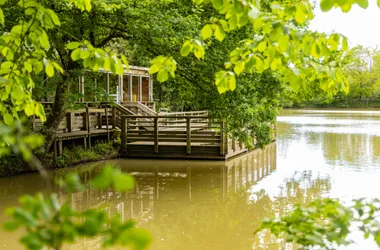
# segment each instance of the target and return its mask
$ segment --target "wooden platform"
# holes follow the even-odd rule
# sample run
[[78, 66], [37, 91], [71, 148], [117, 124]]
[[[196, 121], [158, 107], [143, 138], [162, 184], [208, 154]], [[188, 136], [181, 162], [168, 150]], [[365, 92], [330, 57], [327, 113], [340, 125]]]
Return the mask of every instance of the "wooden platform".
[[90, 136], [94, 136], [92, 137], [107, 135], [112, 132], [110, 131], [112, 130], [102, 129], [94, 129], [90, 131], [90, 132], [82, 130], [71, 132], [63, 132], [56, 134], [56, 140], [68, 140], [80, 138], [86, 138]]
[[[132, 158], [160, 158], [183, 159], [194, 159], [225, 160], [245, 153], [249, 151], [243, 143], [237, 141], [230, 137], [226, 131], [226, 125], [224, 121], [213, 120], [206, 116], [182, 116], [181, 119], [170, 120], [167, 116], [136, 116], [130, 115], [121, 117], [121, 141], [122, 145], [121, 152], [123, 157]], [[166, 129], [169, 123], [170, 130]]]
[[[227, 131], [226, 121], [213, 119], [209, 116], [207, 111], [199, 111], [168, 113], [157, 113], [145, 105], [139, 102], [129, 102], [124, 105], [113, 103], [78, 103], [83, 107], [77, 110], [69, 110], [60, 125], [54, 143], [54, 154], [57, 158], [63, 151], [64, 141], [83, 139], [83, 148], [91, 148], [91, 138], [104, 137], [109, 141], [114, 130], [121, 129], [121, 156], [129, 158], [157, 158], [225, 160], [248, 152], [247, 148], [240, 142], [231, 137]], [[38, 131], [42, 125], [41, 121], [33, 118], [33, 130]], [[48, 112], [50, 106], [45, 104]], [[275, 126], [273, 130], [275, 136]]]

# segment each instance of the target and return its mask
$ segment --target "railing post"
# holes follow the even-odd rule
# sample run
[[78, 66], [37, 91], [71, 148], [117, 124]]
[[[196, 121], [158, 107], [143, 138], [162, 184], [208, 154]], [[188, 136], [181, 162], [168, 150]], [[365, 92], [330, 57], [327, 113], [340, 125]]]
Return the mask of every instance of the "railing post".
[[106, 124], [107, 138], [107, 142], [111, 141], [110, 140], [109, 128], [109, 124], [108, 117], [109, 119], [108, 114], [108, 108], [106, 105], [105, 110], [105, 114]]
[[112, 107], [112, 129], [115, 129], [116, 127], [116, 107]]
[[158, 153], [158, 137], [159, 133], [158, 122], [158, 117], [154, 117], [154, 152], [157, 153]]
[[68, 132], [72, 132], [72, 113], [70, 112], [66, 114], [67, 124]]
[[[224, 135], [225, 135], [224, 144], [225, 144], [224, 149], [224, 154], [227, 155], [228, 153], [228, 132], [225, 132]], [[225, 121], [224, 122], [224, 126], [225, 130], [227, 129], [227, 125]]]
[[224, 149], [224, 144], [225, 146], [224, 141], [224, 121], [221, 121], [220, 124], [220, 154], [223, 155], [224, 155], [225, 150]]
[[121, 154], [124, 154], [126, 152], [126, 148], [127, 144], [126, 137], [127, 130], [126, 125], [126, 119], [128, 118], [124, 117], [121, 117]]
[[187, 154], [191, 155], [191, 118], [187, 117], [186, 118], [186, 124], [187, 140]]
[[98, 129], [101, 129], [102, 127], [102, 115], [100, 111], [97, 116]]
[[35, 121], [36, 117], [37, 116], [33, 115], [32, 120], [32, 131], [36, 131]]
[[86, 122], [86, 127], [88, 134], [88, 146], [91, 150], [91, 132], [90, 134], [91, 130], [90, 125], [89, 112], [89, 108], [87, 104], [86, 107], [86, 118], [85, 116]]

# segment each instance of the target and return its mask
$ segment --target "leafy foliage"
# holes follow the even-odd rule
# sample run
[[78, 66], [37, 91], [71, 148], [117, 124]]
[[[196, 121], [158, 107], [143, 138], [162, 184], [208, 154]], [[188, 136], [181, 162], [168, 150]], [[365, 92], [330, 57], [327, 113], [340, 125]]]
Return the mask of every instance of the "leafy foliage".
[[324, 249], [336, 249], [337, 246], [344, 245], [348, 245], [354, 243], [346, 238], [350, 232], [357, 231], [362, 231], [365, 238], [373, 237], [379, 247], [380, 245], [380, 223], [379, 219], [380, 201], [378, 200], [367, 201], [363, 199], [354, 200], [352, 205], [344, 205], [339, 201], [332, 199], [320, 199], [312, 202], [306, 206], [297, 205], [289, 214], [277, 219], [267, 219], [255, 233], [268, 229], [271, 233], [277, 237], [284, 238], [286, 242], [292, 242], [307, 247], [321, 247]]
[[[67, 192], [67, 199], [62, 206], [56, 194], [38, 194], [35, 196], [24, 196], [19, 199], [20, 207], [12, 208], [7, 211], [8, 215], [14, 220], [5, 223], [4, 228], [9, 231], [13, 231], [21, 227], [25, 227], [26, 233], [22, 236], [21, 241], [27, 249], [34, 250], [48, 248], [61, 249], [64, 243], [72, 243], [79, 238], [86, 237], [102, 237], [103, 246], [106, 247], [118, 245], [131, 247], [133, 249], [145, 249], [149, 244], [151, 237], [149, 233], [142, 229], [136, 228], [134, 221], [128, 221], [124, 222], [119, 216], [109, 218], [105, 211], [96, 209], [89, 209], [82, 212], [76, 211], [71, 207], [71, 193], [82, 191], [85, 188], [76, 174], [70, 174], [61, 185]], [[134, 181], [132, 177], [122, 173], [116, 168], [108, 165], [90, 184], [93, 189], [106, 189], [113, 186], [115, 190], [124, 192], [134, 187]]]
[[[225, 69], [215, 74], [215, 82], [220, 93], [235, 89], [235, 78], [243, 73], [262, 72], [269, 69], [278, 72], [281, 80], [289, 83], [294, 90], [298, 90], [301, 85], [318, 79], [322, 88], [331, 92], [339, 90], [347, 92], [348, 88], [346, 80], [342, 74], [339, 60], [332, 60], [331, 55], [340, 49], [347, 50], [348, 46], [347, 39], [343, 36], [336, 34], [327, 35], [309, 31], [305, 27], [308, 21], [313, 19], [312, 7], [309, 1], [283, 2], [274, 2], [262, 7], [258, 1], [241, 1], [195, 0], [195, 4], [205, 7], [210, 4], [219, 13], [211, 18], [211, 23], [204, 25], [200, 32], [202, 37], [205, 41], [211, 39], [213, 35], [218, 41], [223, 41], [226, 35], [251, 23], [254, 28], [254, 33], [250, 33], [240, 39], [240, 45], [229, 52], [229, 59], [225, 64]], [[186, 56], [192, 51], [194, 40], [188, 40], [183, 44], [181, 55]], [[156, 61], [152, 61], [152, 67], [156, 67]], [[193, 51], [198, 59], [204, 56], [197, 56], [196, 50]], [[231, 80], [225, 81], [226, 76]], [[203, 44], [196, 40], [198, 45]]]

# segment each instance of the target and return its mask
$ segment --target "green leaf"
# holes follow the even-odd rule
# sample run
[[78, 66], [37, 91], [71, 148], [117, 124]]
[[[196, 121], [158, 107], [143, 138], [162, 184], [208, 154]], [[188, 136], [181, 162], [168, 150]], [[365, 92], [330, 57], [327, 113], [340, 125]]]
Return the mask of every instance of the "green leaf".
[[89, 12], [90, 12], [92, 7], [91, 4], [91, 0], [84, 0], [85, 2], [85, 9]]
[[295, 19], [298, 23], [302, 24], [304, 23], [306, 19], [305, 14], [302, 9], [302, 6], [301, 5], [297, 5], [296, 9], [295, 18]]
[[0, 23], [4, 25], [4, 21], [5, 22], [3, 10], [0, 8]]
[[83, 59], [89, 58], [88, 57], [92, 54], [87, 50], [83, 50], [82, 52], [81, 50], [80, 58]]
[[368, 0], [356, 0], [356, 3], [362, 8], [366, 9], [368, 6]]
[[223, 41], [226, 35], [224, 28], [223, 29], [222, 25], [218, 25], [220, 24], [213, 26], [215, 27], [215, 31], [214, 34], [215, 38], [220, 41]]
[[265, 41], [263, 41], [259, 43], [257, 47], [258, 51], [263, 52], [264, 52], [267, 46], [267, 42]]
[[4, 115], [3, 119], [5, 124], [9, 126], [12, 126], [14, 122], [14, 119], [12, 115], [8, 113]]
[[73, 52], [72, 50], [71, 57], [74, 62], [75, 61], [79, 60], [80, 59], [81, 51], [83, 51], [79, 48], [75, 49]]
[[290, 82], [291, 86], [294, 91], [298, 91], [300, 89], [302, 81], [303, 80], [298, 77], [293, 78], [293, 81]]
[[35, 105], [32, 103], [28, 103], [25, 108], [24, 111], [25, 113], [28, 117], [34, 115], [35, 113]]
[[115, 175], [114, 180], [114, 188], [118, 191], [126, 191], [130, 190], [134, 187], [135, 183], [134, 179], [132, 176], [125, 174], [120, 174], [122, 173]]
[[344, 51], [348, 50], [348, 42], [346, 37], [343, 37], [342, 42], [342, 50]]
[[152, 75], [153, 74], [157, 73], [161, 68], [162, 66], [158, 64], [154, 64], [149, 68], [149, 72], [148, 73]]
[[64, 71], [62, 67], [57, 63], [56, 62], [52, 62], [53, 65], [55, 69], [56, 69], [62, 73], [64, 73]]
[[39, 118], [40, 116], [40, 118], [42, 122], [46, 122], [46, 116], [45, 114], [43, 105], [41, 103], [37, 103], [35, 109], [35, 113]]
[[194, 55], [195, 55], [197, 59], [203, 59], [205, 54], [205, 50], [204, 50], [203, 46], [202, 46], [197, 43], [195, 43], [194, 48]]
[[312, 46], [311, 54], [314, 58], [318, 58], [316, 59], [320, 58], [320, 49], [318, 44], [316, 43], [318, 42], [314, 42]]
[[181, 56], [185, 57], [189, 55], [189, 54], [193, 49], [193, 45], [190, 41], [186, 41], [183, 45], [180, 52]]
[[50, 48], [50, 44], [49, 39], [46, 32], [43, 29], [39, 37], [40, 43], [43, 48], [48, 49]]
[[205, 40], [209, 39], [212, 35], [213, 33], [212, 26], [209, 24], [208, 24], [204, 26], [201, 31], [201, 35], [204, 40]]
[[282, 35], [279, 39], [278, 43], [279, 45], [279, 49], [281, 53], [285, 53], [287, 51], [289, 44], [289, 37], [285, 35]]
[[48, 77], [53, 77], [55, 72], [54, 71], [54, 67], [52, 63], [50, 62], [49, 62], [46, 67], [45, 70], [46, 73]]
[[334, 4], [334, 1], [332, 0], [321, 0], [320, 5], [320, 7], [323, 12], [327, 12], [327, 11], [331, 10]]
[[106, 166], [100, 174], [94, 178], [91, 182], [91, 186], [98, 189], [105, 189], [111, 187], [112, 184], [114, 180], [114, 177], [116, 173], [115, 169], [112, 169], [114, 168], [110, 166]]
[[243, 61], [239, 61], [235, 64], [234, 71], [238, 76], [244, 71], [245, 67], [245, 63]]
[[377, 0], [377, 5], [380, 9], [380, 0]]
[[13, 221], [8, 221], [10, 222], [5, 222], [3, 225], [4, 230], [10, 232], [12, 232], [18, 229], [21, 225], [19, 222]]
[[257, 57], [255, 57], [256, 63], [256, 68], [257, 72], [261, 73], [262, 72], [265, 70], [264, 64], [261, 58]]
[[71, 42], [67, 44], [66, 47], [67, 49], [72, 50], [73, 50], [79, 47], [80, 45], [81, 47], [81, 43], [79, 42]]
[[212, 4], [215, 9], [219, 11], [220, 10], [223, 8], [223, 0], [212, 0]]
[[163, 68], [161, 68], [158, 73], [157, 78], [158, 81], [162, 83], [163, 82], [167, 81], [169, 78], [169, 74], [168, 70], [167, 70]]
[[49, 16], [54, 24], [55, 25], [60, 26], [60, 24], [61, 24], [59, 19], [56, 13], [50, 9], [46, 9], [45, 11]]

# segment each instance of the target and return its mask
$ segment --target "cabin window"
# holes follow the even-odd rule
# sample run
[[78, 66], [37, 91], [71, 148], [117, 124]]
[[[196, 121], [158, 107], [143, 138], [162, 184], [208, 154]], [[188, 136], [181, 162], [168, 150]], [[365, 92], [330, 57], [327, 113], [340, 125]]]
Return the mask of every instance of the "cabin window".
[[135, 101], [140, 101], [139, 97], [140, 95], [139, 81], [139, 77], [137, 76], [132, 76], [132, 100], [130, 101], [137, 102]]
[[127, 102], [130, 101], [131, 101], [130, 94], [130, 75], [123, 75], [123, 101]]
[[149, 82], [150, 78], [148, 77], [142, 77], [142, 101], [144, 102], [148, 102], [149, 100]]

